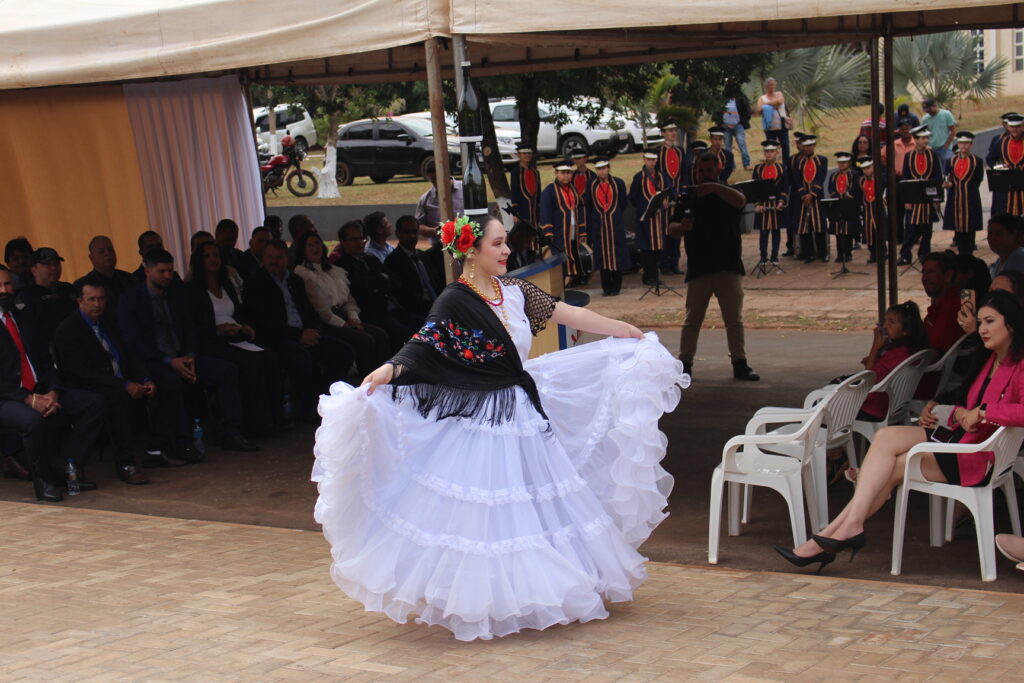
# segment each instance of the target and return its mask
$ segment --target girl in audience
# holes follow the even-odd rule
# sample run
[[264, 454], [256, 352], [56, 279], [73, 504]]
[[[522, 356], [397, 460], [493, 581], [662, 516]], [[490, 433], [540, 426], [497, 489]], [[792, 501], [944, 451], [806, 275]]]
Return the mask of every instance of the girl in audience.
[[[777, 552], [795, 566], [819, 563], [819, 570], [834, 560], [837, 553], [847, 549], [851, 549], [851, 559], [865, 544], [864, 524], [888, 499], [893, 489], [902, 482], [907, 451], [917, 444], [927, 442], [932, 438], [967, 444], [982, 443], [1000, 426], [1024, 426], [1024, 309], [1017, 297], [1003, 291], [995, 291], [988, 296], [979, 309], [978, 316], [979, 334], [988, 353], [965, 381], [969, 387], [964, 402], [954, 407], [947, 424], [941, 424], [932, 411], [935, 405], [930, 402], [922, 413], [919, 426], [890, 426], [880, 430], [873, 440], [860, 470], [853, 498], [834, 520], [807, 542], [793, 549], [773, 546]], [[994, 456], [991, 452], [958, 454], [925, 454], [920, 461], [921, 472], [929, 480], [964, 486], [984, 485], [989, 479]], [[950, 434], [941, 436], [936, 427], [952, 430]]]
[[295, 246], [295, 252], [299, 260], [294, 272], [304, 281], [306, 292], [311, 304], [327, 327], [326, 332], [348, 343], [355, 349], [357, 368], [364, 377], [389, 358], [391, 346], [387, 334], [383, 329], [361, 321], [359, 308], [350, 290], [348, 278], [344, 269], [329, 263], [322, 239], [316, 232], [307, 232], [300, 237]]
[[188, 283], [199, 352], [230, 362], [238, 367], [245, 432], [250, 435], [266, 434], [274, 425], [273, 398], [280, 395], [280, 381], [275, 369], [278, 365], [270, 360], [271, 354], [253, 343], [255, 332], [250, 325], [236, 287], [232, 282], [218, 246], [212, 241], [197, 246], [190, 260], [190, 269], [194, 277]]
[[[926, 348], [928, 344], [927, 335], [917, 304], [911, 301], [889, 307], [885, 315], [884, 324], [875, 328], [873, 342], [868, 355], [861, 361], [865, 368], [875, 372], [875, 382], [881, 381], [901, 363], [916, 352]], [[884, 392], [873, 392], [868, 395], [863, 404], [858, 419], [869, 421], [882, 421], [888, 412], [888, 395]]]

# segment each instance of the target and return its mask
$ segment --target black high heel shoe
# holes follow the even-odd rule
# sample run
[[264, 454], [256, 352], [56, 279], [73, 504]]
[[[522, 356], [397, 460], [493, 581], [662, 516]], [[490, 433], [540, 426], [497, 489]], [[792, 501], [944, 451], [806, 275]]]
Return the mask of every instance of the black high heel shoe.
[[866, 542], [865, 532], [862, 532], [848, 539], [840, 540], [817, 535], [812, 535], [812, 539], [826, 551], [836, 554], [848, 548], [851, 549], [850, 563], [852, 562], [856, 554], [865, 546]]
[[789, 549], [776, 545], [772, 545], [773, 549], [785, 559], [795, 566], [802, 567], [819, 562], [819, 566], [816, 572], [819, 576], [824, 567], [835, 560], [835, 554], [828, 551], [823, 551], [813, 556], [808, 557], [798, 556]]

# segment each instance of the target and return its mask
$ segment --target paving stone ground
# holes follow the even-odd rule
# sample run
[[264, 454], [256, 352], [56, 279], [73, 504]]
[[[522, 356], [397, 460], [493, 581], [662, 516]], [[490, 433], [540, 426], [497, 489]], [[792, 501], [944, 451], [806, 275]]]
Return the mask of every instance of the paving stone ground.
[[639, 589], [634, 602], [613, 606], [609, 620], [530, 631], [489, 642], [461, 643], [440, 628], [395, 624], [346, 598], [329, 580], [329, 550], [319, 533], [6, 502], [0, 504], [0, 681], [406, 681], [610, 681], [753, 680], [818, 681], [892, 680], [905, 681], [1019, 680], [1024, 670], [1024, 596], [994, 592], [651, 563], [649, 580]]

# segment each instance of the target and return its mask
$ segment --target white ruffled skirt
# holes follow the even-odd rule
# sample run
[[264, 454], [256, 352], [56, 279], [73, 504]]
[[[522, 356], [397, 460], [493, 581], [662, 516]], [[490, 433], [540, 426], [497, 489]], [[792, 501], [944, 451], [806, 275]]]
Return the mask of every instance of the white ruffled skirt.
[[337, 382], [319, 404], [323, 422], [317, 432], [313, 476], [320, 491], [314, 514], [332, 548], [334, 581], [351, 597], [403, 624], [414, 613], [419, 623], [444, 625], [460, 640], [488, 639], [522, 630], [608, 617], [603, 601], [627, 601], [646, 576], [643, 557], [635, 550], [662, 520], [673, 478], [660, 466], [668, 440], [657, 428], [660, 415], [674, 409], [689, 379], [652, 332], [641, 340], [609, 339], [542, 356], [524, 364], [535, 380], [551, 426], [538, 414], [521, 388], [514, 420], [496, 427], [468, 418], [423, 419], [409, 398], [395, 402], [390, 387], [381, 387], [370, 397], [364, 389]]

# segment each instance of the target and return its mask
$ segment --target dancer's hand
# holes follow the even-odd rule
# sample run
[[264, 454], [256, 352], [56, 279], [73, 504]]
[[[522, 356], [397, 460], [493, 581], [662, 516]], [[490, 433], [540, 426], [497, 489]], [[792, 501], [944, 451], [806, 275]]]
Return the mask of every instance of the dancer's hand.
[[622, 330], [615, 333], [614, 337], [625, 338], [632, 338], [639, 339], [643, 338], [643, 332], [638, 328], [626, 322], [621, 322]]
[[378, 386], [390, 383], [394, 376], [394, 365], [391, 363], [385, 363], [365, 377], [360, 386], [370, 384], [367, 395], [372, 395], [375, 390]]

